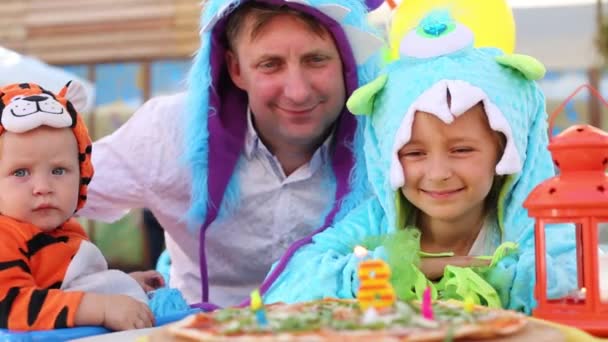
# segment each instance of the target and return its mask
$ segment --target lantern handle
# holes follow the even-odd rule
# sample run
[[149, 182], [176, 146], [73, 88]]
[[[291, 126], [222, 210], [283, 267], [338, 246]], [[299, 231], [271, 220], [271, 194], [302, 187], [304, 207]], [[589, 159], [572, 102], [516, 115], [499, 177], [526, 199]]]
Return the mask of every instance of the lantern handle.
[[567, 104], [582, 90], [586, 88], [596, 97], [600, 100], [605, 107], [608, 107], [608, 101], [605, 100], [599, 92], [599, 91], [589, 84], [584, 84], [580, 86], [570, 95], [553, 111], [549, 117], [548, 135], [551, 140], [554, 125], [554, 121], [557, 115], [562, 112]]

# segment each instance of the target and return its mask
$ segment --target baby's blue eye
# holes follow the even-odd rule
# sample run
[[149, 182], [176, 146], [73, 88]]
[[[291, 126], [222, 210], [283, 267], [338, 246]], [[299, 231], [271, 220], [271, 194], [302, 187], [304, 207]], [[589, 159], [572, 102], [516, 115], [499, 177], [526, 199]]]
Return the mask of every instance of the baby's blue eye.
[[66, 173], [66, 172], [65, 168], [55, 168], [52, 170], [52, 174], [55, 175], [62, 175]]
[[24, 177], [28, 175], [29, 175], [29, 171], [25, 169], [18, 169], [13, 172], [13, 175], [16, 177]]

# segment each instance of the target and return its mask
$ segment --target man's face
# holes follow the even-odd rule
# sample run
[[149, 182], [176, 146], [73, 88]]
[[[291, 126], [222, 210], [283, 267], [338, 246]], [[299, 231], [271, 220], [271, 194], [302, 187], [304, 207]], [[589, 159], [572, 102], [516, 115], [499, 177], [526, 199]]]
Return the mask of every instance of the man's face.
[[249, 105], [253, 114], [256, 128], [261, 137], [271, 150], [281, 145], [294, 146], [298, 145], [307, 146], [318, 144], [338, 117], [344, 106], [345, 100], [345, 89], [340, 55], [329, 32], [324, 31], [322, 35], [316, 33], [302, 20], [290, 15], [280, 15], [272, 19], [260, 28], [255, 38], [251, 38], [251, 17], [247, 20], [234, 44], [234, 50], [227, 53], [228, 70], [234, 83], [248, 93]]
[[69, 128], [58, 129], [46, 127], [42, 127], [23, 133], [4, 132], [1, 137], [2, 142], [0, 152], [0, 213], [23, 222], [27, 222], [35, 225], [45, 231], [53, 230], [62, 224], [73, 215], [77, 205], [80, 179], [77, 144], [75, 136]]

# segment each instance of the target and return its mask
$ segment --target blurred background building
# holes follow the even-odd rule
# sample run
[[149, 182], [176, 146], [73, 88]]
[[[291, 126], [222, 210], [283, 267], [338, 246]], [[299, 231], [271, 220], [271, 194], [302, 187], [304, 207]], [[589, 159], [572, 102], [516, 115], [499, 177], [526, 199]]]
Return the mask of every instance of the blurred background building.
[[[92, 136], [97, 139], [114, 131], [145, 101], [153, 96], [174, 93], [185, 89], [185, 79], [193, 54], [198, 47], [199, 20], [202, 2], [198, 0], [2, 0], [3, 18], [0, 22], [0, 83], [31, 81], [40, 83], [53, 90], [57, 90], [70, 79], [76, 78], [84, 82], [92, 95], [89, 113], [85, 113]], [[547, 96], [548, 113], [552, 111], [579, 85], [588, 82], [599, 88], [604, 96], [608, 95], [608, 79], [604, 77], [603, 53], [608, 51], [608, 36], [602, 13], [606, 13], [608, 5], [597, 0], [507, 0], [513, 9], [516, 26], [516, 52], [532, 55], [542, 61], [548, 68], [547, 76], [540, 83]], [[147, 214], [144, 221], [141, 211], [133, 211], [129, 216], [111, 226], [98, 222], [88, 222], [87, 227], [92, 238], [100, 247], [112, 266], [128, 270], [153, 266], [162, 237], [149, 221]], [[603, 119], [604, 107], [585, 92], [574, 99], [558, 117], [556, 132], [576, 122], [587, 122], [608, 129], [608, 120]], [[390, 12], [381, 9], [370, 16], [370, 20], [380, 27], [390, 18]]]
[[[153, 96], [178, 92], [184, 89], [184, 81], [193, 53], [197, 50], [201, 0], [2, 0], [3, 18], [0, 22], [0, 84], [29, 81], [37, 82], [57, 92], [69, 79], [80, 79], [92, 93], [90, 111], [85, 114], [91, 134], [95, 140], [114, 131], [145, 101]], [[145, 224], [139, 209], [111, 226], [98, 222], [87, 222], [86, 225], [93, 241], [98, 244], [112, 266], [128, 270], [153, 266], [162, 236], [146, 214]]]
[[[512, 9], [516, 28], [515, 53], [528, 54], [540, 60], [548, 69], [546, 77], [539, 82], [547, 97], [547, 109], [550, 114], [572, 91], [582, 84], [589, 83], [601, 90], [604, 97], [608, 95], [608, 79], [602, 74], [605, 67], [604, 56], [608, 50], [608, 1], [604, 0], [506, 0]], [[555, 129], [559, 131], [575, 122], [588, 122], [604, 129], [608, 128], [608, 120], [602, 120], [604, 108], [584, 91], [567, 106], [565, 112], [558, 116]], [[379, 27], [385, 27], [390, 17], [389, 2], [397, 4], [408, 1], [423, 1], [421, 0], [387, 0], [381, 8], [370, 15], [370, 20]]]

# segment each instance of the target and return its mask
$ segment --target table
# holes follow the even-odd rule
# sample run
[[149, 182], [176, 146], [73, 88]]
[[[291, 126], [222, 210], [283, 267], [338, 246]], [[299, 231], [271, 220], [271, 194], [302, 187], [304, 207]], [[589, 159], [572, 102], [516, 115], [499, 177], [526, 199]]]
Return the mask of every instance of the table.
[[139, 338], [143, 336], [148, 336], [160, 330], [164, 327], [152, 327], [154, 328], [149, 328], [117, 332], [99, 335], [83, 338], [72, 340], [70, 341], [77, 342], [110, 342], [135, 341]]

